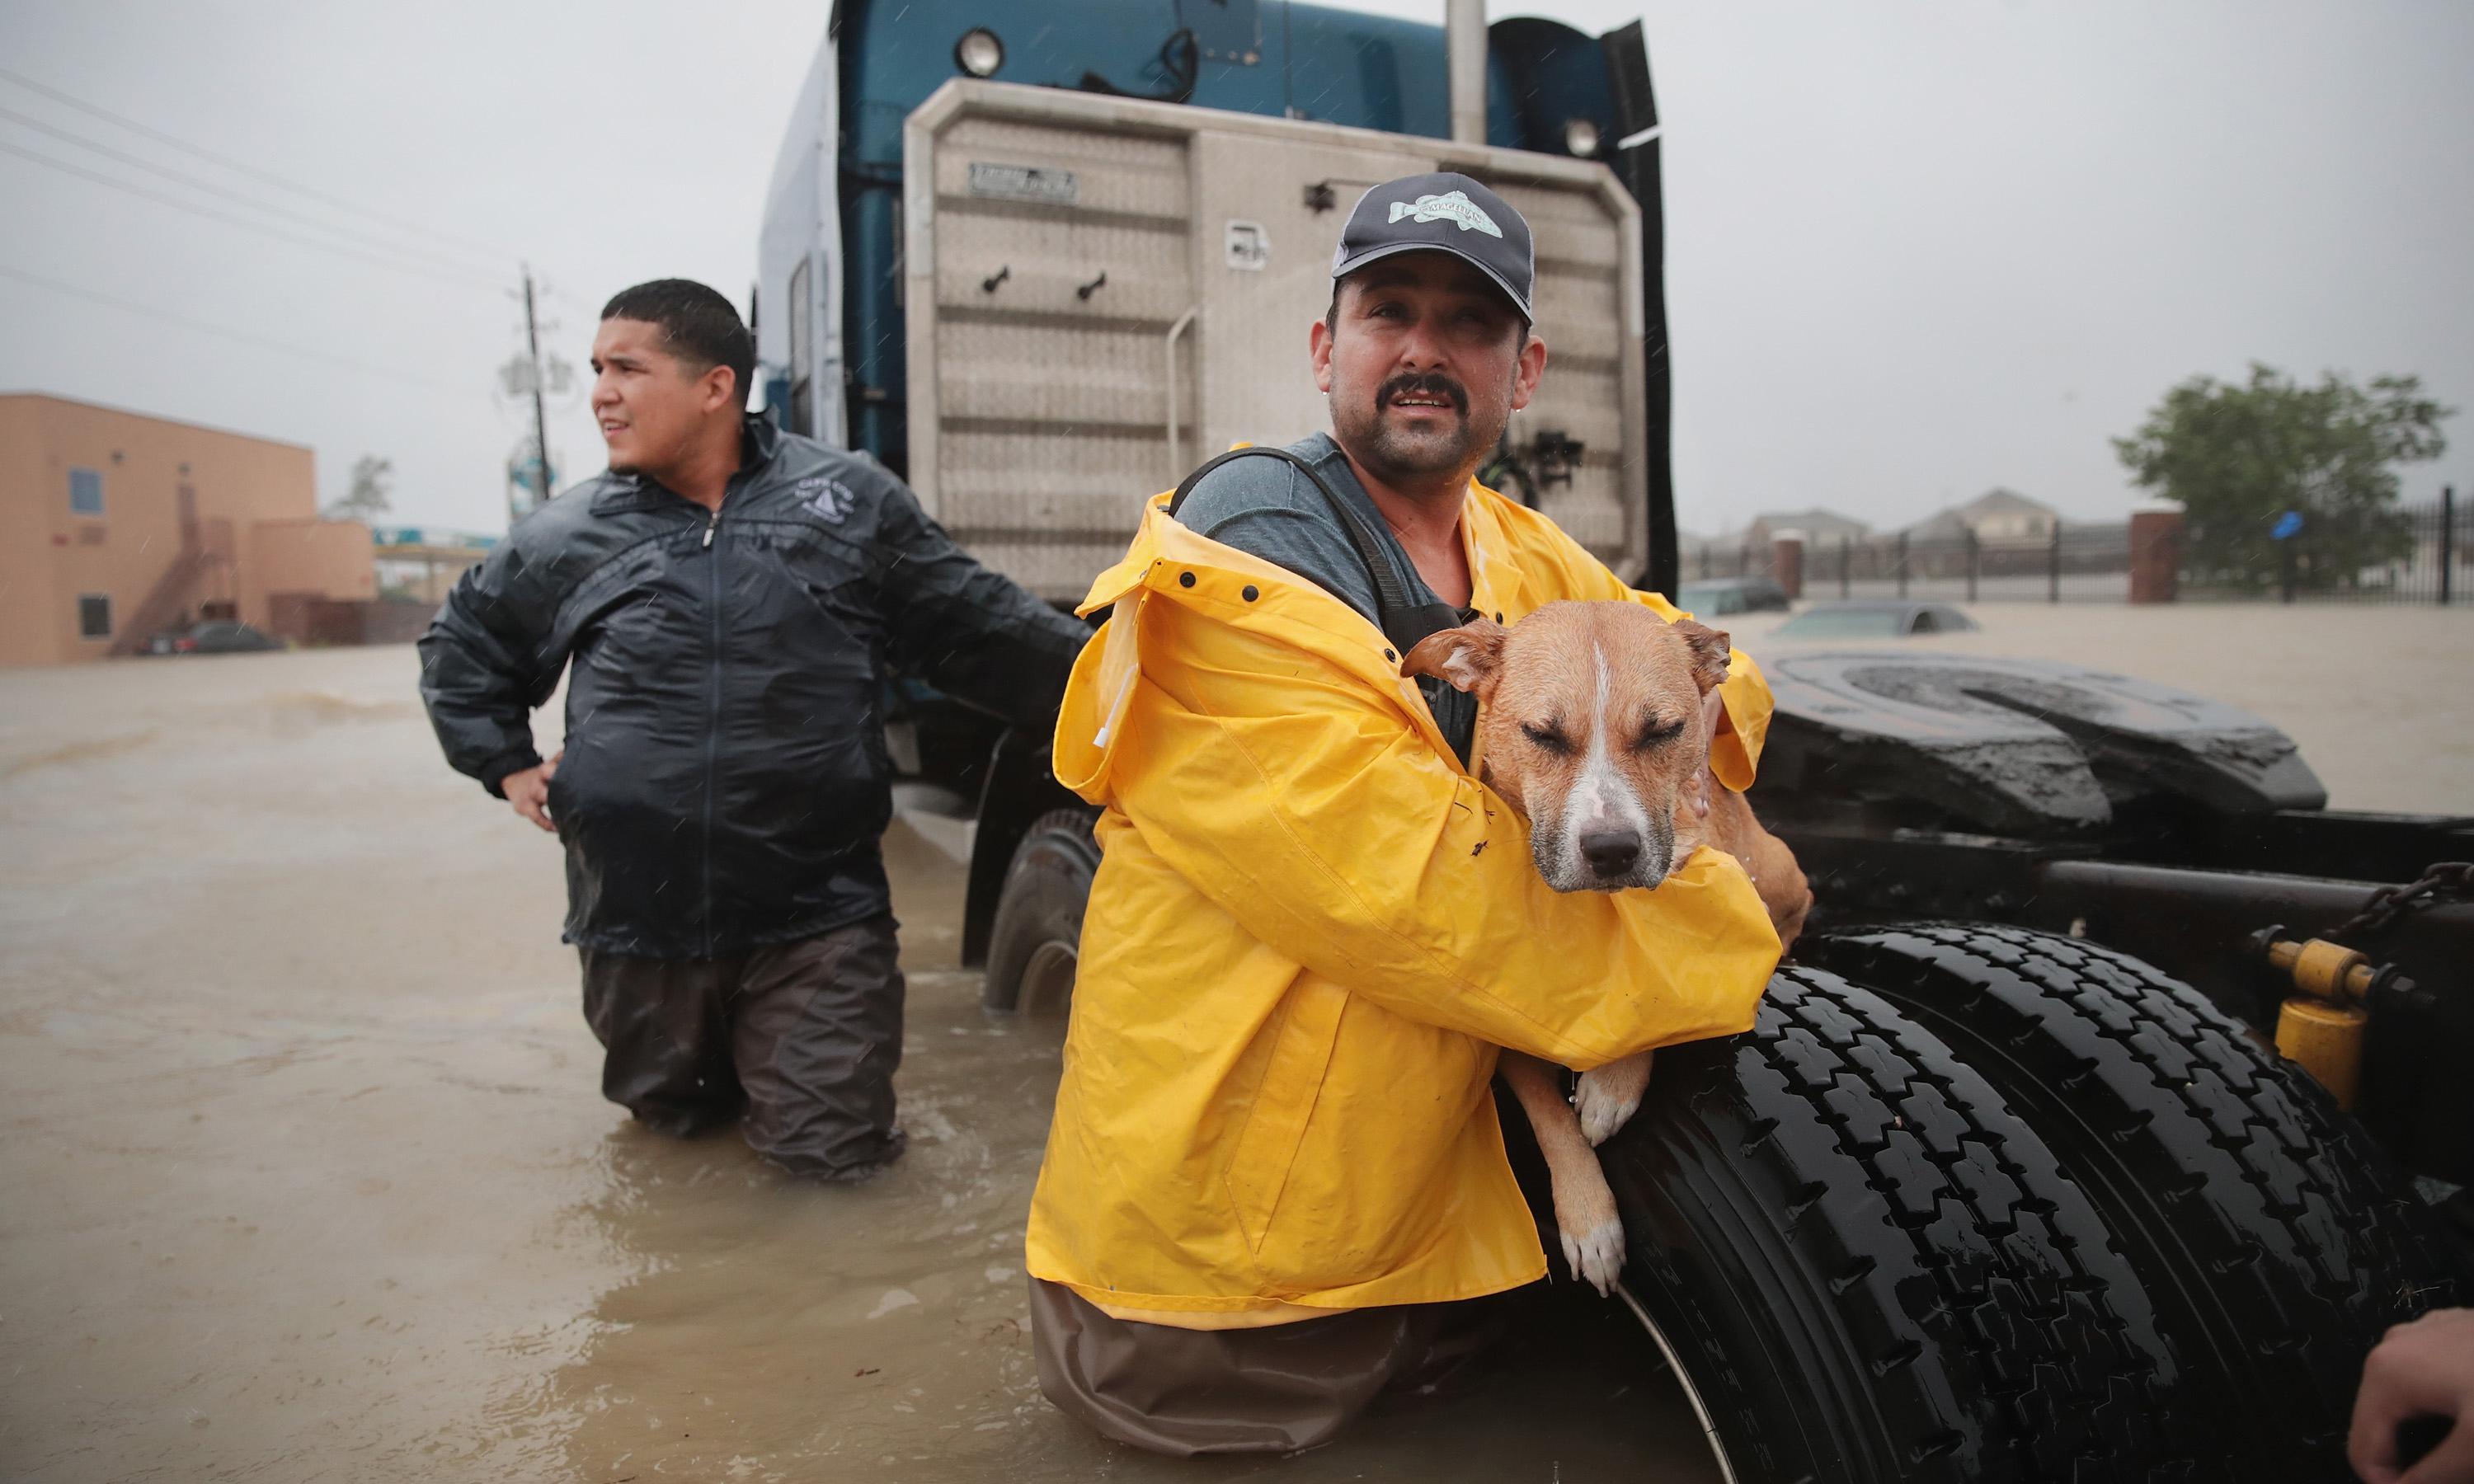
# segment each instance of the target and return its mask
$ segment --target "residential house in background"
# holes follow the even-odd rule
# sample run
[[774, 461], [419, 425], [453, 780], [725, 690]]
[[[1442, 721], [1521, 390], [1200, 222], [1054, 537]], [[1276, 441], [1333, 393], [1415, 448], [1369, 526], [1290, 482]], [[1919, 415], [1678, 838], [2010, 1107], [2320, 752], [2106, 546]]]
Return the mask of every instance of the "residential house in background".
[[0, 394], [0, 515], [9, 532], [0, 541], [0, 665], [62, 663], [137, 652], [149, 636], [186, 619], [228, 616], [272, 630], [279, 607], [324, 601], [365, 602], [377, 595], [371, 531], [362, 522], [322, 520], [318, 513], [313, 452], [304, 447], [38, 394]]
[[1779, 537], [1790, 532], [1800, 533], [1808, 550], [1823, 545], [1834, 547], [1842, 538], [1858, 543], [1870, 536], [1871, 526], [1860, 520], [1817, 507], [1804, 511], [1767, 513], [1755, 517], [1740, 539], [1758, 547], [1765, 548]]
[[1776, 567], [1776, 539], [1790, 533], [1801, 536], [1807, 553], [1835, 553], [1845, 545], [1862, 546], [1872, 528], [1860, 520], [1817, 507], [1799, 512], [1767, 512], [1755, 516], [1744, 528], [1706, 538], [1683, 536], [1678, 542], [1684, 579], [1771, 574]]
[[1945, 509], [1907, 528], [1911, 542], [1962, 541], [1971, 530], [1982, 546], [2042, 544], [2050, 541], [2061, 516], [2055, 509], [2010, 490], [1998, 487], [1967, 502]]

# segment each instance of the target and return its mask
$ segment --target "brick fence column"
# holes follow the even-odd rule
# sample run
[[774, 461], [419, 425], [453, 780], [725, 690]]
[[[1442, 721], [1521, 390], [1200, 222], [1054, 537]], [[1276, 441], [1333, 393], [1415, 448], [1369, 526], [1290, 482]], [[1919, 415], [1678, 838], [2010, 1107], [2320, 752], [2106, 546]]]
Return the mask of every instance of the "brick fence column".
[[1801, 599], [1804, 578], [1804, 562], [1805, 542], [1800, 534], [1789, 533], [1779, 536], [1773, 542], [1773, 574], [1789, 600]]
[[2178, 509], [2148, 509], [2133, 513], [2129, 528], [2130, 562], [2128, 601], [2133, 604], [2171, 603], [2177, 598], [2184, 514]]

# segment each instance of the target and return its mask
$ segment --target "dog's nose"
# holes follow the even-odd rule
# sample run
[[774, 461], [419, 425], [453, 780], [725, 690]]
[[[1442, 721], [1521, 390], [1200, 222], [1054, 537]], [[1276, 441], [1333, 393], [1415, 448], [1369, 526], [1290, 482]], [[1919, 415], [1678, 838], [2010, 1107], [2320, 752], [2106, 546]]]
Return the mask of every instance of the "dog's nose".
[[1632, 870], [1641, 854], [1641, 840], [1637, 832], [1628, 829], [1585, 833], [1579, 839], [1580, 850], [1595, 874], [1602, 878], [1620, 876]]

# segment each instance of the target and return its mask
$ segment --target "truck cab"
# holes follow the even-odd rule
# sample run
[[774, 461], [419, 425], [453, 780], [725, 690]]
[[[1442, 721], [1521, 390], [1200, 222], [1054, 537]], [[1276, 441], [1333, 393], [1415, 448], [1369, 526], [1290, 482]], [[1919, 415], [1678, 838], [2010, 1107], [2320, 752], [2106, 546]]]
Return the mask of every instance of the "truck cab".
[[[794, 107], [765, 202], [754, 304], [764, 403], [788, 429], [866, 452], [920, 487], [933, 502], [943, 493], [913, 461], [934, 449], [913, 425], [913, 273], [905, 265], [916, 203], [905, 197], [906, 129], [915, 109], [955, 81], [986, 82], [1051, 94], [1059, 103], [1125, 102], [1337, 128], [1305, 133], [1351, 145], [1448, 141], [1445, 38], [1441, 27], [1299, 4], [1257, 0], [1084, 0], [1027, 12], [960, 0], [897, 5], [840, 0]], [[1638, 381], [1613, 415], [1637, 417], [1648, 473], [1624, 515], [1642, 524], [1634, 574], [1646, 576], [1653, 550], [1668, 553], [1659, 139], [1640, 27], [1592, 37], [1547, 19], [1499, 21], [1488, 31], [1485, 159], [1510, 152], [1587, 163], [1639, 206], [1636, 237], [1614, 277], [1643, 298], [1634, 309], [1644, 349]], [[1129, 251], [1145, 245], [1092, 242], [1111, 222], [1141, 233], [1133, 202], [1110, 205], [1080, 197], [1103, 186], [1087, 167], [1041, 166], [1026, 140], [985, 141], [946, 192], [1073, 243], [1075, 261], [1014, 262], [998, 252], [980, 275], [984, 303], [960, 307], [1016, 319], [1047, 286], [1034, 273], [1070, 275], [1078, 292], [1109, 267], [1110, 249]], [[1266, 216], [1275, 205], [1307, 227], [1225, 215], [1196, 249], [1230, 273], [1310, 273], [1357, 190], [1372, 181], [1310, 170], [1273, 198], [1266, 181], [1247, 208]], [[1184, 307], [1203, 337], [1249, 309], [1201, 275], [1183, 286], [1187, 302], [1125, 304], [1136, 284], [1119, 275], [1077, 299], [1082, 319], [1138, 323], [1163, 336]], [[1520, 456], [1533, 488], [1559, 489], [1569, 477], [1570, 450], [1531, 429]], [[1140, 153], [1130, 136], [1172, 125], [1165, 113], [1121, 126], [1073, 125]], [[1152, 458], [1122, 467], [1140, 489], [1160, 488], [1173, 460]], [[972, 549], [1006, 567], [1012, 538], [990, 531]], [[1064, 576], [1033, 585], [1059, 602], [1081, 596]], [[1124, 495], [1102, 467], [1085, 481]], [[1042, 242], [1023, 241], [1021, 256], [1034, 259]], [[1198, 447], [1196, 427], [1184, 429], [1186, 453]]]
[[[869, 455], [910, 482], [927, 509], [977, 558], [1059, 607], [1072, 607], [1130, 538], [1142, 500], [1237, 442], [1287, 442], [1324, 425], [1305, 363], [1305, 328], [1329, 303], [1329, 257], [1355, 197], [1377, 180], [1446, 167], [1486, 178], [1549, 233], [1540, 266], [1540, 328], [1557, 356], [1551, 386], [1514, 423], [1484, 478], [1548, 513], [1627, 578], [1653, 584], [1673, 562], [1657, 119], [1639, 25], [1593, 37], [1547, 19], [1504, 19], [1487, 30], [1485, 141], [1452, 141], [1444, 29], [1334, 9], [1243, 0], [1084, 0], [1025, 13], [963, 0], [891, 6], [841, 0], [796, 99], [769, 186], [752, 304], [765, 410], [786, 428]], [[1076, 802], [1046, 778], [1044, 747], [923, 687], [903, 682], [887, 700], [888, 740], [907, 817], [971, 864], [965, 962], [986, 954], [1004, 871], [1031, 822]]]
[[[1726, 1478], [2334, 1477], [2361, 1357], [2389, 1323], [2474, 1296], [2474, 1087], [2461, 1070], [2474, 1051], [2474, 871], [2467, 821], [2337, 813], [2289, 739], [2254, 716], [2122, 676], [2019, 661], [1830, 652], [1770, 666], [1778, 707], [1752, 803], [1810, 874], [1819, 906], [1750, 1033], [1661, 1050], [1647, 1104], [1601, 1151], [1633, 1261], [1619, 1294], [1685, 1387]], [[1483, 115], [1452, 108], [1445, 29], [1319, 7], [1241, 0], [1090, 0], [1009, 11], [974, 0], [841, 0], [798, 98], [767, 197], [753, 313], [767, 410], [786, 427], [882, 461], [976, 557], [1064, 608], [1124, 549], [1145, 499], [1235, 442], [1287, 442], [1323, 425], [1302, 361], [1346, 209], [1374, 181], [1443, 168], [1483, 178], [1538, 227], [1540, 323], [1554, 369], [1480, 477], [1548, 515], [1634, 586], [1676, 591], [1658, 120], [1639, 25], [1594, 37], [1547, 19], [1505, 19], [1485, 30]], [[963, 962], [984, 965], [991, 1011], [1071, 996], [1079, 920], [1098, 860], [1089, 809], [1052, 780], [1045, 738], [1017, 734], [917, 685], [900, 684], [886, 714], [907, 814], [969, 866]]]

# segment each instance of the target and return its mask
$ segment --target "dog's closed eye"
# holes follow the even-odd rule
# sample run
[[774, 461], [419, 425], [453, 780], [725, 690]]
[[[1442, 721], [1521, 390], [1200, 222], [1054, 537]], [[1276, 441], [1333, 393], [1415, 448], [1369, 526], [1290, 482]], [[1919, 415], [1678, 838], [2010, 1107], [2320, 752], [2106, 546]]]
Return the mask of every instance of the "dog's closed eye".
[[1645, 751], [1674, 739], [1682, 734], [1686, 722], [1682, 719], [1661, 723], [1654, 716], [1644, 722], [1643, 727], [1634, 744], [1635, 751]]
[[1563, 732], [1559, 724], [1551, 722], [1542, 726], [1523, 723], [1520, 730], [1534, 744], [1556, 755], [1570, 755], [1574, 750], [1572, 742]]

